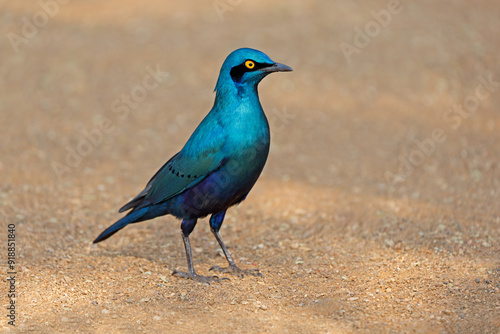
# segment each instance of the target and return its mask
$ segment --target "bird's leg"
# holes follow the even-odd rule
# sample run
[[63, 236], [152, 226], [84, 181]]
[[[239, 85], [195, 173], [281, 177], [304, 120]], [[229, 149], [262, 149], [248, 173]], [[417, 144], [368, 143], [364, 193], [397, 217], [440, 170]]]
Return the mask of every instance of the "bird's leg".
[[247, 270], [241, 269], [237, 266], [229, 253], [218, 232], [212, 229], [212, 233], [213, 233], [220, 246], [223, 251], [226, 258], [228, 262], [229, 266], [224, 268], [218, 266], [214, 266], [209, 269], [209, 271], [215, 271], [223, 273], [229, 273], [238, 277], [243, 278], [245, 274], [263, 277], [263, 276], [258, 269], [249, 269]]
[[222, 280], [215, 276], [202, 276], [197, 274], [194, 269], [192, 258], [192, 254], [191, 247], [189, 239], [189, 235], [195, 227], [197, 220], [196, 219], [192, 220], [184, 220], [181, 224], [181, 233], [183, 240], [187, 259], [188, 271], [187, 273], [175, 270], [172, 275], [183, 278], [190, 279], [200, 282], [209, 284], [214, 281], [218, 282]]
[[224, 253], [225, 256], [228, 262], [229, 266], [224, 268], [218, 266], [214, 266], [209, 269], [209, 271], [215, 271], [223, 273], [229, 273], [238, 277], [243, 278], [245, 274], [263, 277], [259, 270], [257, 269], [244, 270], [237, 267], [220, 236], [219, 231], [223, 221], [225, 213], [225, 211], [216, 214], [211, 216], [210, 220], [210, 224], [211, 230]]

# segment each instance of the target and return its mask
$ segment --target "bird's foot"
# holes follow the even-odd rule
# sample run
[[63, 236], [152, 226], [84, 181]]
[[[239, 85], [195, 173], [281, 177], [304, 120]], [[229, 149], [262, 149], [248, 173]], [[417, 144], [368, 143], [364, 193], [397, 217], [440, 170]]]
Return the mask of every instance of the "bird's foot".
[[228, 278], [220, 278], [217, 276], [205, 276], [199, 275], [195, 272], [191, 273], [180, 272], [176, 270], [171, 274], [174, 276], [186, 279], [190, 279], [199, 282], [209, 284], [213, 282], [220, 282], [224, 280], [231, 280]]
[[263, 276], [259, 271], [259, 269], [241, 269], [235, 265], [229, 265], [228, 267], [224, 267], [214, 266], [209, 269], [209, 271], [214, 271], [222, 273], [228, 273], [237, 277], [242, 278], [246, 275], [256, 276], [259, 277], [263, 277]]

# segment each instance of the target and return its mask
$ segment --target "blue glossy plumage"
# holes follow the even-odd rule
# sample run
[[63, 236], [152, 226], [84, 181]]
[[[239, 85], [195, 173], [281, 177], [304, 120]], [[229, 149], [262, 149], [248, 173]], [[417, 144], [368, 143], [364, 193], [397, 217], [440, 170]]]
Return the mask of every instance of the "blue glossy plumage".
[[196, 129], [180, 152], [173, 156], [151, 179], [144, 190], [122, 208], [120, 212], [132, 209], [128, 214], [104, 231], [93, 243], [106, 239], [127, 225], [168, 214], [183, 219], [182, 228], [190, 272], [190, 276], [193, 272], [188, 236], [196, 224], [197, 219], [212, 214], [210, 225], [230, 264], [234, 265], [218, 234], [227, 209], [245, 199], [261, 174], [269, 153], [270, 137], [269, 125], [259, 100], [257, 89], [258, 84], [264, 77], [273, 72], [292, 70], [288, 67], [274, 62], [265, 54], [257, 50], [246, 48], [233, 51], [226, 59], [222, 65], [215, 89], [216, 95], [213, 107]]

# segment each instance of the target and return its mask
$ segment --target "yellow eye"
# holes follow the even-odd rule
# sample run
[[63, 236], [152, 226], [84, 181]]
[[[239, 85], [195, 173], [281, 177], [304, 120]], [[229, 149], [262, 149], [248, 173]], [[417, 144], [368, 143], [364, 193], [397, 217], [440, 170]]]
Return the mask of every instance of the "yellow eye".
[[255, 62], [251, 61], [252, 60], [247, 60], [245, 63], [246, 68], [251, 69], [253, 69], [255, 66]]

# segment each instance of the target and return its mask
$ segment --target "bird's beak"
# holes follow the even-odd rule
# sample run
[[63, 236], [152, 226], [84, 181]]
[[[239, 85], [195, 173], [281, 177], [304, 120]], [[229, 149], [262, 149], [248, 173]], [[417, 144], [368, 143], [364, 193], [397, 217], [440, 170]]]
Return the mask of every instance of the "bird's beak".
[[263, 69], [266, 72], [278, 72], [293, 71], [292, 68], [286, 65], [279, 63], [275, 63]]

